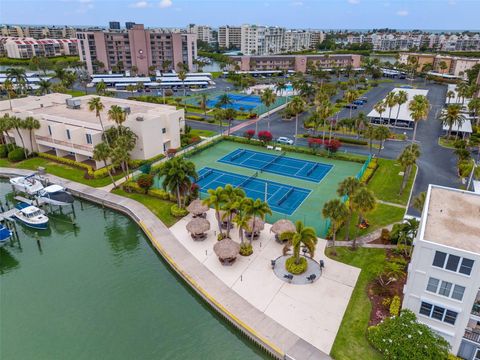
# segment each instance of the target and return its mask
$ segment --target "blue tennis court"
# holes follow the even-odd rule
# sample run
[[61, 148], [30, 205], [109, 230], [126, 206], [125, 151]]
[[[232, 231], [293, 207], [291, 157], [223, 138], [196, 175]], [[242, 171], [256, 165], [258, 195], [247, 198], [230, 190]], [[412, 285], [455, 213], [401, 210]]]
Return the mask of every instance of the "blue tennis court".
[[[260, 97], [252, 95], [234, 94], [228, 94], [227, 96], [231, 99], [232, 104], [220, 106], [223, 108], [232, 108], [236, 110], [242, 109], [246, 111], [254, 109], [259, 106], [262, 102]], [[213, 108], [217, 104], [220, 99], [221, 95], [219, 95], [214, 98], [206, 101], [207, 107]]]
[[285, 153], [272, 154], [243, 149], [237, 149], [218, 160], [220, 162], [253, 169], [263, 172], [267, 172], [319, 183], [326, 175], [332, 169], [333, 165], [326, 164], [305, 160], [297, 159], [285, 156]]
[[223, 187], [228, 184], [230, 184], [235, 187], [239, 187], [243, 189], [248, 197], [255, 199], [259, 198], [265, 200], [265, 191], [267, 194], [267, 202], [271, 209], [276, 212], [288, 215], [292, 215], [300, 205], [309, 195], [311, 190], [295, 187], [257, 178], [258, 172], [249, 177], [207, 167], [205, 167], [198, 172], [199, 178], [197, 182], [200, 188], [201, 193], [206, 193], [210, 189], [215, 189], [220, 186]]

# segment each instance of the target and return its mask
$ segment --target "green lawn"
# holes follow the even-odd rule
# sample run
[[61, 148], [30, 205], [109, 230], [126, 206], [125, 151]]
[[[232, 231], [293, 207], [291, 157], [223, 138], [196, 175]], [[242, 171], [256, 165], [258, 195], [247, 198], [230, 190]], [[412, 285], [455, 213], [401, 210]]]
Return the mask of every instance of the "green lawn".
[[165, 225], [169, 227], [175, 224], [179, 219], [171, 215], [170, 209], [173, 203], [168, 201], [162, 200], [158, 198], [143, 194], [133, 193], [128, 193], [120, 189], [116, 189], [111, 192], [137, 201], [144, 205], [158, 217]]
[[349, 360], [366, 359], [371, 360], [382, 359], [382, 356], [370, 346], [365, 336], [369, 320], [372, 307], [369, 299], [367, 295], [367, 286], [375, 277], [376, 272], [384, 266], [385, 262], [385, 249], [378, 249], [360, 248], [353, 250], [345, 247], [337, 248], [337, 256], [330, 256], [330, 249], [327, 250], [327, 254], [330, 258], [362, 269], [345, 313], [330, 354], [335, 360]]
[[[40, 167], [44, 167], [47, 173], [94, 187], [102, 187], [110, 184], [111, 182], [109, 177], [97, 179], [84, 179], [85, 170], [62, 164], [38, 157], [35, 157], [16, 163], [11, 162], [6, 159], [0, 159], [0, 167], [7, 167], [23, 169], [36, 170]], [[123, 175], [118, 175], [114, 177], [119, 179]]]
[[438, 141], [438, 145], [439, 145], [446, 148], [455, 149], [454, 145], [455, 141], [454, 139], [447, 139], [443, 137], [439, 137]]
[[412, 172], [402, 195], [399, 195], [403, 176], [399, 175], [403, 170], [399, 164], [394, 160], [380, 159], [378, 161], [379, 166], [376, 171], [373, 177], [368, 184], [368, 188], [373, 191], [377, 199], [402, 205], [407, 205], [408, 200], [415, 176], [416, 168]]
[[[382, 228], [388, 225], [402, 220], [405, 212], [405, 209], [393, 206], [378, 203], [375, 209], [370, 213], [366, 217], [370, 225], [367, 229], [358, 229], [357, 237], [360, 237], [366, 234]], [[358, 216], [354, 215], [351, 222], [350, 227], [350, 239], [352, 239], [355, 234], [356, 230], [356, 225], [358, 222]], [[337, 234], [338, 240], [343, 240], [347, 229], [343, 226]]]
[[209, 130], [193, 129], [190, 132], [191, 135], [194, 136], [210, 137], [216, 135], [217, 133], [217, 132]]
[[73, 97], [85, 96], [85, 92], [82, 90], [68, 90], [64, 93], [74, 96]]

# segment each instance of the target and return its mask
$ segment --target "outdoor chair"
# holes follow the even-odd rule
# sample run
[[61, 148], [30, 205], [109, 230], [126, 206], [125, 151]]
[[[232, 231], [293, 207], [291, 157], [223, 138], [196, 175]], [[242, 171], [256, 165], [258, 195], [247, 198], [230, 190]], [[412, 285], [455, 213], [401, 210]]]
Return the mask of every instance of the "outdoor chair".
[[275, 268], [276, 260], [271, 260], [271, 266], [273, 270]]
[[325, 266], [324, 261], [322, 260], [320, 260], [320, 270], [324, 270], [323, 269]]
[[307, 281], [310, 281], [312, 284], [316, 278], [316, 275], [314, 274], [312, 274], [307, 277]]
[[290, 281], [289, 282], [290, 284], [293, 279], [293, 275], [291, 274], [286, 274], [285, 273], [284, 278]]

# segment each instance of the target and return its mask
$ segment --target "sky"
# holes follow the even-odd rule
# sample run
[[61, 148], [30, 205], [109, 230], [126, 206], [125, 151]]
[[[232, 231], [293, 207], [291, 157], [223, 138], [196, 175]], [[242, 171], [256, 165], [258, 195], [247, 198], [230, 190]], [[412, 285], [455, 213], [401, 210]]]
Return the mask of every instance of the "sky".
[[369, 29], [376, 28], [452, 30], [480, 30], [480, 0], [0, 0], [0, 22], [4, 24], [87, 25], [107, 26], [109, 21], [114, 20], [141, 23], [148, 27], [184, 27], [190, 23], [218, 26], [226, 24], [235, 25], [247, 24], [275, 25], [292, 28], [339, 29]]

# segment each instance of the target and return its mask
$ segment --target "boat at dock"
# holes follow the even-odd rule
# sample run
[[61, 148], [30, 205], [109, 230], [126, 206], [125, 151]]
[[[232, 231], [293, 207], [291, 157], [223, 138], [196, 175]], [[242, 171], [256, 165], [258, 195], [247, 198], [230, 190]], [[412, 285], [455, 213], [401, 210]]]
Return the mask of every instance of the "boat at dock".
[[9, 240], [12, 236], [13, 234], [11, 230], [6, 227], [2, 224], [0, 224], [0, 247], [3, 247]]
[[43, 184], [33, 175], [23, 177], [15, 177], [10, 179], [9, 181], [16, 191], [22, 192], [28, 195], [35, 195], [44, 188]]
[[73, 196], [63, 187], [59, 185], [54, 184], [46, 187], [38, 192], [37, 198], [42, 202], [53, 205], [62, 206], [71, 205], [74, 201]]
[[36, 229], [47, 229], [49, 220], [44, 211], [32, 205], [26, 203], [20, 202], [14, 207], [18, 210], [13, 214], [16, 219], [23, 223], [27, 226]]

